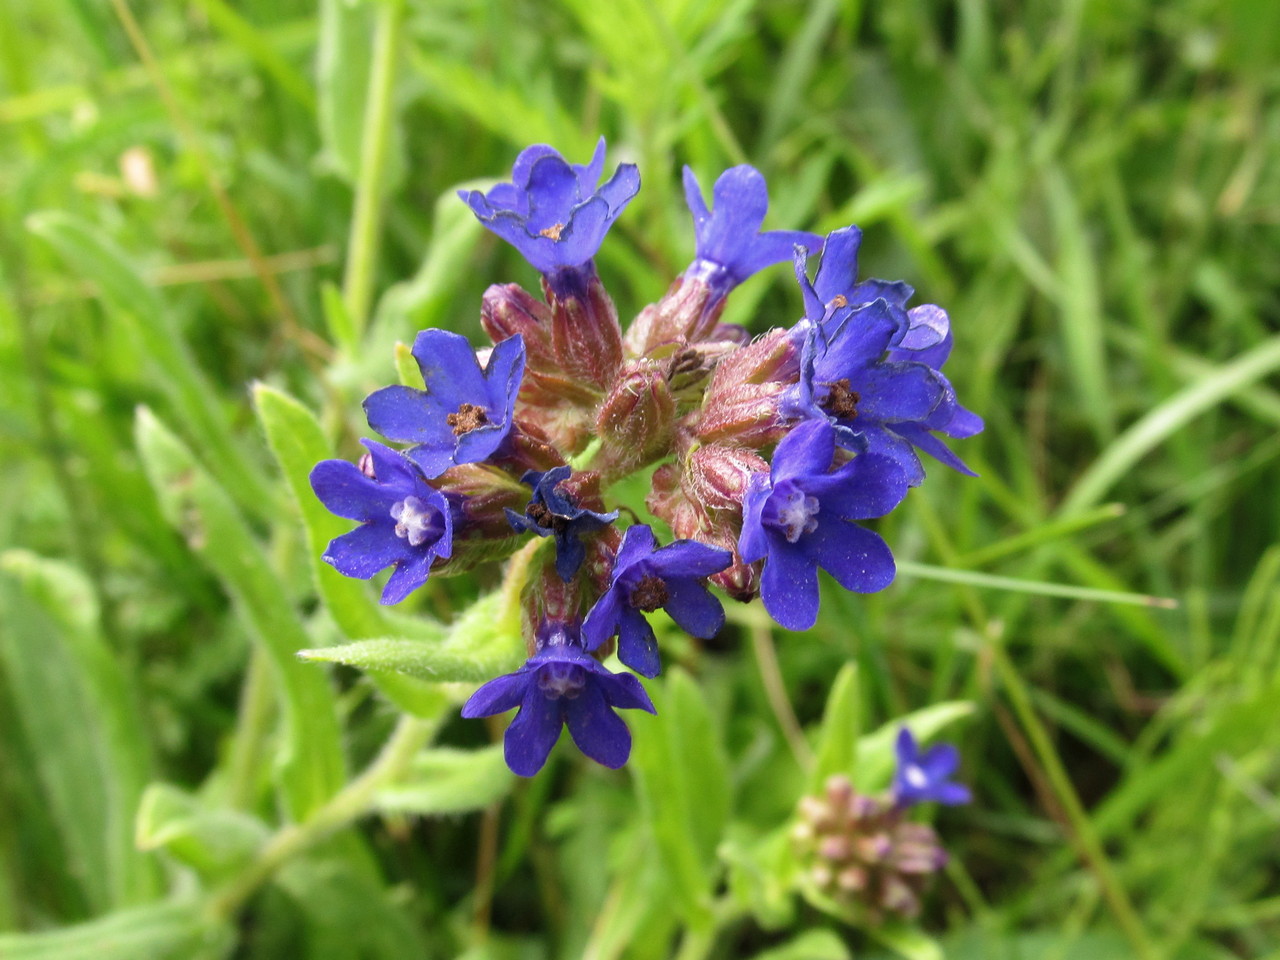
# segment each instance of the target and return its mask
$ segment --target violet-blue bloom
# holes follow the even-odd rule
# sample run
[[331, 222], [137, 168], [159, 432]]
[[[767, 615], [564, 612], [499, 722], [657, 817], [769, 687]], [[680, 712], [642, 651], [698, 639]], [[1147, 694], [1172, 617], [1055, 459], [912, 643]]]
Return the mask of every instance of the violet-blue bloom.
[[459, 195], [487, 228], [517, 248], [522, 255], [554, 284], [557, 272], [583, 267], [591, 262], [611, 225], [639, 190], [640, 178], [635, 164], [621, 164], [605, 184], [597, 185], [604, 166], [605, 142], [602, 137], [589, 164], [570, 164], [552, 147], [539, 144], [524, 149], [514, 163], [511, 182], [499, 183], [486, 194], [476, 191], [459, 191]]
[[557, 553], [555, 566], [558, 573], [566, 583], [575, 575], [585, 556], [585, 547], [581, 540], [581, 536], [602, 528], [618, 518], [617, 510], [604, 514], [581, 508], [557, 488], [571, 473], [571, 467], [561, 466], [544, 472], [528, 471], [521, 478], [522, 482], [534, 488], [531, 500], [523, 515], [507, 507], [505, 511], [510, 525], [518, 531], [528, 531], [540, 536], [554, 535]]
[[341, 460], [323, 460], [310, 472], [310, 483], [317, 496], [329, 510], [339, 516], [362, 522], [353, 531], [331, 540], [322, 558], [346, 576], [368, 579], [392, 564], [396, 569], [385, 586], [380, 600], [384, 604], [398, 603], [427, 580], [434, 559], [450, 557], [454, 522], [453, 510], [445, 495], [429, 486], [418, 467], [396, 451], [369, 439], [363, 442], [369, 453], [360, 466]]
[[878, 535], [850, 521], [884, 516], [902, 501], [908, 488], [902, 471], [890, 458], [864, 453], [832, 471], [836, 445], [835, 429], [823, 418], [798, 423], [776, 447], [769, 474], [757, 473], [749, 479], [743, 505], [743, 529], [738, 543], [742, 559], [749, 563], [764, 559], [760, 591], [766, 610], [782, 627], [797, 631], [809, 629], [816, 622], [819, 606], [818, 567], [825, 569], [847, 590], [870, 593], [885, 588], [895, 576], [895, 564], [889, 548]]
[[412, 351], [424, 379], [426, 391], [400, 385], [383, 388], [366, 397], [364, 407], [370, 427], [388, 439], [415, 444], [406, 453], [431, 479], [454, 465], [483, 461], [497, 452], [509, 435], [525, 363], [525, 347], [519, 334], [495, 345], [482, 371], [474, 348], [465, 337], [444, 330], [430, 329], [418, 333]]
[[587, 650], [594, 650], [617, 633], [619, 657], [622, 663], [646, 677], [655, 677], [661, 668], [655, 634], [643, 614], [662, 607], [680, 627], [695, 637], [709, 639], [721, 630], [725, 617], [720, 602], [706, 590], [705, 578], [728, 567], [733, 553], [690, 540], [679, 540], [659, 549], [650, 526], [634, 524], [626, 531], [614, 561], [610, 586], [588, 613], [581, 630]]
[[765, 178], [750, 165], [738, 165], [723, 172], [713, 186], [713, 209], [708, 209], [695, 174], [687, 165], [683, 173], [686, 201], [693, 216], [696, 238], [696, 254], [693, 262], [685, 272], [685, 278], [703, 280], [712, 290], [711, 303], [718, 301], [753, 274], [764, 268], [791, 258], [797, 248], [811, 252], [822, 249], [822, 238], [815, 234], [798, 231], [777, 231], [759, 232], [769, 206]]
[[[783, 395], [779, 409], [786, 417], [827, 420], [834, 426], [838, 445], [850, 451], [881, 454], [899, 463], [912, 487], [924, 481], [924, 471], [912, 443], [917, 443], [933, 454], [942, 445], [927, 433], [951, 422], [956, 412], [955, 393], [943, 374], [922, 362], [889, 358], [890, 350], [903, 340], [909, 328], [906, 313], [897, 314], [883, 298], [867, 305], [839, 307], [829, 314], [826, 324], [806, 326], [799, 381]], [[948, 450], [946, 463], [972, 475]]]
[[951, 744], [939, 744], [922, 753], [914, 737], [908, 728], [902, 727], [896, 742], [897, 767], [895, 771], [892, 790], [896, 804], [901, 807], [908, 807], [923, 802], [936, 802], [948, 805], [957, 805], [971, 802], [971, 793], [966, 786], [948, 780], [958, 769], [960, 759], [958, 750]]
[[631, 732], [613, 710], [631, 708], [655, 712], [653, 704], [635, 675], [612, 673], [583, 649], [577, 625], [553, 622], [540, 625], [536, 641], [538, 649], [518, 671], [487, 682], [476, 691], [462, 708], [462, 716], [472, 718], [495, 715], [517, 706], [521, 709], [505, 733], [504, 750], [508, 766], [519, 776], [531, 777], [542, 768], [564, 725], [583, 754], [608, 768], [619, 768], [627, 761], [631, 747]]

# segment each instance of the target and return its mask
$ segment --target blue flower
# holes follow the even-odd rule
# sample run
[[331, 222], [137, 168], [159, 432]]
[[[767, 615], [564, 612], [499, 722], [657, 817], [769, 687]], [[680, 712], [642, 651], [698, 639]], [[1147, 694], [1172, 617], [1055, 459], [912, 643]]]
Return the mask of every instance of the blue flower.
[[971, 793], [966, 786], [948, 781], [959, 767], [959, 753], [952, 744], [937, 744], [922, 754], [910, 729], [902, 727], [896, 742], [897, 767], [895, 771], [892, 791], [898, 807], [908, 807], [919, 803], [932, 801], [948, 805], [965, 804], [971, 802]]
[[829, 233], [822, 246], [822, 257], [814, 280], [810, 282], [806, 273], [807, 250], [796, 249], [794, 259], [796, 275], [804, 297], [806, 317], [815, 323], [822, 323], [835, 311], [843, 307], [855, 307], [868, 304], [878, 299], [884, 299], [897, 320], [905, 317], [906, 303], [915, 292], [906, 282], [871, 279], [858, 283], [858, 256], [863, 232], [855, 225]]
[[345, 575], [366, 580], [389, 565], [396, 568], [382, 592], [381, 603], [396, 604], [427, 580], [433, 561], [451, 556], [454, 519], [450, 504], [445, 495], [429, 486], [418, 468], [399, 453], [375, 441], [364, 440], [368, 453], [359, 466], [343, 460], [320, 461], [309, 475], [312, 488], [328, 510], [341, 517], [361, 521], [361, 525], [330, 542], [322, 559]]
[[805, 421], [794, 427], [775, 449], [769, 476], [759, 472], [749, 479], [743, 505], [743, 526], [738, 550], [746, 563], [764, 559], [760, 592], [767, 612], [783, 627], [800, 632], [815, 625], [819, 608], [817, 567], [825, 568], [844, 588], [862, 593], [881, 590], [895, 578], [895, 564], [889, 548], [878, 535], [849, 521], [884, 516], [904, 498], [907, 488], [902, 472], [891, 459], [865, 453], [832, 471], [836, 430], [824, 419]]
[[518, 671], [490, 681], [478, 689], [462, 708], [462, 717], [473, 718], [494, 715], [519, 706], [519, 712], [505, 733], [504, 746], [507, 764], [518, 776], [533, 776], [542, 768], [564, 725], [582, 753], [608, 768], [619, 768], [627, 761], [631, 747], [631, 732], [613, 710], [631, 708], [655, 712], [653, 704], [635, 675], [612, 673], [584, 650], [577, 625], [545, 621], [538, 630], [537, 650]]
[[[953, 388], [940, 372], [919, 360], [894, 359], [912, 354], [895, 350], [909, 331], [907, 314], [896, 315], [888, 301], [879, 298], [868, 305], [838, 307], [823, 325], [810, 325], [806, 328], [799, 381], [782, 396], [780, 411], [791, 418], [828, 420], [835, 428], [837, 443], [847, 450], [886, 456], [900, 465], [912, 487], [924, 481], [924, 470], [912, 446], [916, 443], [932, 453], [941, 446], [927, 431], [944, 427], [955, 417], [957, 406]], [[946, 450], [948, 462], [972, 476], [972, 472]]]
[[514, 410], [524, 370], [526, 350], [519, 334], [495, 345], [486, 366], [482, 371], [473, 347], [465, 337], [444, 330], [430, 329], [418, 333], [412, 351], [424, 379], [426, 391], [400, 385], [383, 388], [366, 397], [364, 407], [370, 427], [388, 439], [416, 444], [405, 453], [432, 479], [454, 465], [483, 461], [497, 452], [511, 431]]
[[695, 637], [710, 639], [722, 628], [725, 617], [720, 602], [707, 591], [705, 578], [726, 568], [732, 561], [732, 553], [690, 540], [680, 540], [658, 550], [651, 528], [646, 525], [632, 525], [626, 532], [614, 561], [610, 586], [595, 604], [583, 622], [582, 633], [588, 650], [594, 650], [617, 633], [619, 640], [618, 655], [621, 662], [646, 677], [656, 676], [661, 668], [655, 635], [643, 614], [662, 607], [680, 627]]
[[505, 511], [509, 522], [516, 531], [528, 531], [540, 536], [554, 535], [557, 553], [555, 568], [565, 583], [573, 578], [585, 557], [585, 547], [580, 538], [607, 525], [617, 519], [618, 512], [599, 513], [580, 507], [556, 487], [570, 476], [571, 468], [563, 465], [544, 472], [527, 471], [521, 481], [533, 487], [533, 496], [523, 515], [507, 507]]
[[498, 184], [485, 195], [478, 191], [459, 191], [459, 195], [488, 229], [513, 245], [541, 273], [551, 276], [563, 270], [574, 270], [588, 263], [595, 255], [611, 225], [639, 190], [640, 178], [635, 164], [622, 164], [602, 187], [597, 185], [604, 166], [605, 140], [601, 138], [589, 165], [569, 164], [555, 149], [545, 145], [533, 145], [522, 151], [515, 162], [511, 182]]
[[797, 247], [815, 252], [822, 247], [822, 238], [814, 234], [797, 231], [779, 231], [759, 232], [769, 205], [764, 177], [750, 165], [738, 165], [722, 173], [713, 187], [713, 210], [708, 210], [699, 184], [692, 170], [686, 166], [683, 175], [686, 201], [693, 216], [696, 238], [695, 260], [685, 272], [686, 279], [701, 279], [712, 289], [711, 303], [715, 303], [753, 274], [770, 265], [792, 258]]

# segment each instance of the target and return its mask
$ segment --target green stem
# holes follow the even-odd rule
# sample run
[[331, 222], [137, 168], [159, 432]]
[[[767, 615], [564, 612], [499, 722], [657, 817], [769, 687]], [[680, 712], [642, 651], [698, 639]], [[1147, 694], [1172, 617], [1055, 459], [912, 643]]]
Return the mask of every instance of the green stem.
[[351, 322], [353, 340], [358, 344], [367, 324], [379, 248], [383, 193], [385, 186], [387, 161], [390, 145], [399, 32], [403, 20], [404, 4], [399, 0], [390, 0], [379, 4], [363, 128], [362, 146], [342, 296]]
[[253, 807], [259, 781], [258, 772], [262, 769], [270, 723], [275, 705], [274, 684], [270, 674], [271, 666], [268, 654], [260, 647], [256, 647], [251, 657], [241, 697], [238, 725], [232, 742], [228, 765], [227, 803], [231, 808], [247, 810]]
[[1115, 918], [1141, 960], [1152, 960], [1159, 955], [1104, 851], [1092, 824], [1046, 731], [1032, 707], [1028, 690], [1002, 644], [997, 641], [990, 644], [994, 664], [1024, 731], [1030, 740], [1040, 762], [1071, 825], [1081, 855], [1091, 867]]
[[368, 812], [378, 790], [402, 775], [414, 757], [438, 728], [437, 721], [425, 721], [404, 715], [376, 760], [360, 775], [304, 822], [284, 827], [267, 842], [258, 857], [212, 899], [209, 910], [216, 916], [229, 920], [267, 880], [283, 865], [327, 836]]

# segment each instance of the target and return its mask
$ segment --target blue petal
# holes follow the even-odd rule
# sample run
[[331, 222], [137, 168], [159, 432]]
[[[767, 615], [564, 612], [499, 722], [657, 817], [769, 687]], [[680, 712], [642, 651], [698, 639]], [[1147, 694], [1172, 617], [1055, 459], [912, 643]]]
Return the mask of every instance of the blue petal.
[[424, 551], [411, 548], [412, 552], [408, 554], [397, 565], [395, 570], [384, 587], [380, 600], [383, 605], [393, 605], [402, 601], [408, 594], [422, 586], [428, 579], [431, 567], [436, 557], [436, 552], [429, 550]]
[[819, 607], [817, 566], [803, 551], [798, 544], [790, 544], [783, 537], [770, 535], [771, 549], [763, 568], [761, 580], [761, 596], [767, 611], [777, 623], [790, 630], [801, 631], [809, 629], [816, 623]]
[[616, 769], [625, 764], [631, 751], [631, 735], [625, 723], [615, 714], [606, 701], [603, 690], [596, 683], [588, 683], [575, 700], [563, 701], [566, 724], [575, 743], [585, 755], [606, 767]]
[[752, 563], [765, 557], [770, 549], [770, 541], [762, 522], [762, 513], [772, 491], [768, 478], [763, 473], [751, 476], [744, 496], [743, 507], [743, 524], [738, 543], [738, 550], [743, 560], [748, 563]]
[[606, 141], [602, 135], [598, 140], [591, 159], [586, 165], [573, 165], [578, 176], [579, 196], [587, 196], [594, 192], [603, 169], [606, 150]]
[[641, 180], [636, 164], [621, 164], [610, 179], [598, 190], [598, 195], [606, 201], [610, 212], [610, 221], [617, 218], [639, 191]]
[[555, 564], [555, 569], [564, 582], [568, 583], [572, 580], [585, 558], [585, 546], [570, 530], [556, 536], [556, 546], [557, 554]]
[[453, 332], [437, 329], [429, 329], [419, 332], [415, 339], [412, 352], [422, 374], [427, 394], [446, 414], [456, 412], [463, 403], [483, 405], [487, 397], [485, 379], [481, 372], [474, 348], [467, 338]]
[[650, 527], [643, 524], [634, 524], [625, 531], [622, 542], [615, 557], [613, 569], [613, 582], [617, 582], [622, 573], [656, 551], [656, 539]]
[[439, 400], [421, 391], [397, 384], [378, 390], [366, 397], [363, 405], [370, 427], [383, 436], [396, 441], [424, 444], [436, 449], [453, 449], [454, 436], [445, 418], [458, 407], [444, 407]]
[[703, 578], [723, 570], [732, 563], [732, 552], [693, 540], [677, 540], [653, 553], [645, 563], [646, 568], [664, 579], [679, 577]]
[[886, 301], [878, 300], [864, 306], [837, 310], [823, 327], [828, 339], [826, 351], [820, 351], [814, 360], [815, 380], [823, 382], [856, 377], [859, 371], [879, 361], [903, 326], [893, 315]]
[[957, 404], [951, 420], [941, 429], [947, 435], [953, 438], [966, 438], [982, 432], [985, 426], [983, 418]]
[[317, 464], [311, 471], [310, 480], [313, 491], [328, 510], [338, 516], [359, 521], [385, 520], [393, 503], [405, 495], [396, 493], [398, 488], [385, 486], [366, 476], [355, 464], [341, 460], [326, 460]]
[[[813, 284], [815, 293], [824, 306], [838, 296], [847, 295], [856, 283], [859, 251], [863, 232], [855, 225], [829, 233], [824, 243], [821, 261]], [[817, 320], [821, 317], [811, 315], [811, 319]]]
[[484, 372], [488, 402], [486, 406], [490, 413], [501, 416], [502, 422], [509, 424], [512, 418], [525, 367], [526, 355], [523, 337], [517, 334], [500, 342], [493, 348]]
[[820, 520], [830, 515], [851, 520], [883, 517], [901, 503], [907, 492], [906, 475], [897, 462], [877, 454], [862, 454], [830, 475], [810, 480], [805, 485], [806, 493], [818, 497], [820, 504]]
[[890, 429], [899, 434], [910, 443], [927, 453], [942, 463], [963, 474], [975, 477], [979, 475], [970, 468], [940, 440], [925, 430], [914, 424], [895, 424]]
[[825, 419], [808, 420], [794, 426], [779, 443], [774, 453], [772, 465], [772, 480], [775, 487], [785, 480], [827, 474], [830, 470], [835, 450], [835, 433], [829, 422]]
[[867, 368], [859, 373], [850, 385], [862, 395], [857, 406], [859, 412], [852, 426], [858, 428], [857, 419], [864, 419], [876, 423], [886, 423], [925, 420], [949, 392], [937, 372], [919, 363], [880, 363]]
[[659, 675], [661, 664], [657, 641], [652, 628], [642, 614], [634, 608], [625, 607], [620, 610], [618, 625], [618, 657], [621, 662], [642, 675], [650, 678]]
[[[886, 457], [894, 461], [901, 469], [908, 485], [914, 487], [923, 482], [925, 474], [922, 465], [911, 444], [897, 433], [881, 427], [871, 426], [860, 429], [858, 436], [862, 449], [868, 453]], [[898, 431], [914, 425], [895, 424], [894, 426]]]
[[462, 707], [461, 716], [470, 719], [500, 714], [520, 705], [533, 678], [532, 671], [523, 669], [517, 672], [499, 677], [489, 681], [477, 689]]
[[719, 600], [711, 594], [703, 584], [693, 579], [679, 578], [667, 581], [668, 600], [663, 608], [679, 626], [694, 637], [708, 639], [715, 636], [724, 625], [725, 615]]
[[864, 593], [876, 592], [888, 586], [894, 579], [896, 568], [892, 553], [881, 537], [873, 532], [847, 521], [830, 519], [819, 523], [815, 530], [801, 538], [797, 544], [808, 558], [831, 574], [844, 589]]
[[580, 630], [586, 651], [594, 651], [616, 633], [622, 614], [623, 605], [619, 588], [610, 588], [598, 599], [586, 616]]
[[767, 211], [767, 188], [764, 177], [756, 170], [748, 165], [738, 165], [722, 173], [713, 187], [713, 214], [697, 236], [697, 256], [728, 266], [735, 263], [757, 233]]
[[687, 164], [683, 169], [683, 183], [686, 202], [694, 220], [695, 234], [700, 235], [704, 227], [711, 217], [711, 213], [706, 204], [694, 171]]
[[535, 682], [529, 682], [520, 711], [507, 729], [504, 739], [504, 753], [509, 768], [519, 776], [530, 777], [536, 774], [544, 765], [559, 736], [562, 723], [562, 700], [548, 699]]
[[367, 579], [404, 557], [410, 549], [406, 541], [395, 535], [394, 524], [388, 515], [386, 522], [373, 522], [360, 525], [350, 532], [331, 540], [322, 558], [345, 576], [361, 579]]
[[577, 174], [562, 157], [556, 154], [542, 157], [532, 167], [528, 184], [529, 210], [525, 228], [528, 233], [535, 234], [556, 225], [563, 227], [571, 218], [575, 206], [580, 202], [578, 178]]
[[614, 674], [595, 660], [585, 666], [597, 676], [595, 681], [603, 692], [606, 700], [610, 706], [620, 709], [641, 709], [651, 713], [656, 713], [654, 706], [643, 686], [634, 675], [623, 673]]

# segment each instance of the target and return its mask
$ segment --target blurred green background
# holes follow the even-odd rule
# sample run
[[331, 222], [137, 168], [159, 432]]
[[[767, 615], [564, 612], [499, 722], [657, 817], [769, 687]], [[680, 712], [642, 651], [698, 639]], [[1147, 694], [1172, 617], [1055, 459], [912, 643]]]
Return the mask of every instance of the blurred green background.
[[[6, 0], [0, 24], [0, 957], [50, 960], [179, 958], [684, 957], [1226, 958], [1280, 955], [1280, 5], [1268, 0], [858, 2], [600, 0], [257, 0]], [[747, 613], [702, 650], [671, 635], [673, 670], [651, 685], [661, 716], [629, 718], [637, 743], [631, 768], [615, 774], [564, 755], [533, 782], [515, 783], [488, 742], [501, 731], [455, 717], [463, 685], [428, 685], [297, 662], [294, 650], [416, 627], [377, 609], [367, 585], [314, 579], [316, 545], [335, 532], [305, 491], [307, 462], [358, 453], [363, 394], [395, 379], [394, 344], [431, 325], [479, 336], [478, 297], [490, 282], [536, 283], [534, 271], [477, 225], [453, 193], [461, 182], [504, 177], [520, 148], [541, 140], [582, 162], [603, 133], [613, 162], [638, 162], [644, 188], [605, 242], [598, 265], [624, 319], [659, 297], [693, 252], [678, 170], [689, 163], [707, 185], [724, 166], [750, 161], [770, 180], [770, 228], [865, 228], [864, 274], [905, 279], [951, 314], [957, 344], [947, 373], [988, 430], [954, 446], [983, 476], [971, 481], [937, 467], [881, 529], [903, 563], [898, 583], [877, 597], [829, 593], [814, 631], [773, 637]], [[936, 817], [952, 859], [915, 927], [869, 935], [787, 894], [787, 872], [764, 850], [810, 785], [809, 752], [933, 705], [926, 719], [960, 745], [975, 804]], [[759, 330], [793, 322], [801, 308], [788, 268], [774, 268], [735, 293], [727, 317]], [[432, 584], [407, 605], [448, 624], [498, 578], [492, 570]], [[857, 770], [867, 790], [883, 787], [884, 738], [866, 737]], [[848, 663], [846, 699], [822, 722], [832, 677]]]

